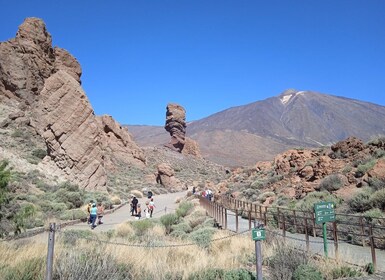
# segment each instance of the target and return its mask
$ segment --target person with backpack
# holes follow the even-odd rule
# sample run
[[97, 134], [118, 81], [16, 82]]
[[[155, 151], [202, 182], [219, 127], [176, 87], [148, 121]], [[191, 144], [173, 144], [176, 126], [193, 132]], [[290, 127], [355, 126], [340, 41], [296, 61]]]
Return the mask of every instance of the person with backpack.
[[96, 227], [95, 223], [97, 216], [97, 210], [96, 203], [93, 203], [90, 210], [90, 215], [91, 229], [94, 229]]
[[92, 206], [93, 201], [92, 200], [88, 203], [87, 207], [87, 211], [88, 215], [87, 220], [87, 224], [91, 224], [91, 218], [90, 213]]

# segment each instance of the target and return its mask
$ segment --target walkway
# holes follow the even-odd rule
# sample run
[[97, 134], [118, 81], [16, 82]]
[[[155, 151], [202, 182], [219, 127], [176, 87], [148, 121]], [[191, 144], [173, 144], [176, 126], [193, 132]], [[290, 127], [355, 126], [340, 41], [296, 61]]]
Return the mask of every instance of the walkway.
[[[167, 213], [174, 212], [177, 207], [176, 199], [180, 198], [185, 197], [187, 193], [185, 190], [181, 192], [172, 193], [157, 195], [153, 196], [155, 204], [155, 208], [153, 216], [155, 219]], [[131, 205], [127, 204], [116, 211], [103, 217], [103, 225], [98, 226], [93, 230], [96, 232], [102, 232], [114, 229], [118, 225], [127, 221], [131, 221], [135, 220], [135, 217], [131, 216], [130, 210], [130, 206]], [[62, 230], [75, 229], [90, 229], [90, 226], [86, 223], [81, 223], [66, 227]], [[145, 208], [145, 203], [148, 199], [146, 197], [142, 198], [138, 198], [139, 202], [142, 207], [142, 217], [144, 217], [143, 209]]]
[[[364, 247], [350, 244], [343, 242], [339, 242], [338, 245], [339, 258], [343, 261], [363, 266], [373, 261], [372, 259], [370, 247]], [[305, 236], [301, 234], [292, 234], [286, 231], [286, 241], [292, 243], [297, 248], [306, 250], [306, 243]], [[324, 255], [323, 240], [321, 237], [315, 237], [309, 236], [311, 253], [316, 254]], [[376, 248], [377, 270], [385, 272], [385, 250], [377, 249]], [[228, 211], [227, 220], [229, 230], [236, 231], [236, 220], [234, 212]], [[239, 232], [247, 231], [249, 228], [249, 223], [247, 219], [244, 219], [239, 216]], [[329, 257], [335, 258], [334, 242], [329, 240], [328, 249]], [[265, 235], [273, 234], [279, 236], [283, 236], [281, 231], [267, 231]]]

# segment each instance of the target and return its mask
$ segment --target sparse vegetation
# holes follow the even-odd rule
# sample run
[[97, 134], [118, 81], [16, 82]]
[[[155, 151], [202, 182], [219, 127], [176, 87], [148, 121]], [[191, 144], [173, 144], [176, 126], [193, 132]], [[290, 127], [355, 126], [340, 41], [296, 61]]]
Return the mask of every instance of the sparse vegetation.
[[343, 183], [340, 176], [337, 174], [333, 174], [326, 177], [321, 181], [320, 185], [320, 189], [329, 191], [329, 192], [338, 190], [339, 189], [343, 186]]

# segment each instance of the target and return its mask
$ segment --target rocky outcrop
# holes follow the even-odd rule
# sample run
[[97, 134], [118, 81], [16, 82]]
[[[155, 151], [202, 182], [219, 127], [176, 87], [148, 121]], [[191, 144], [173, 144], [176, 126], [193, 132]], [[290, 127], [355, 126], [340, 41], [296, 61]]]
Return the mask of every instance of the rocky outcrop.
[[166, 122], [165, 127], [166, 131], [170, 133], [171, 139], [169, 143], [165, 145], [173, 150], [180, 152], [186, 155], [192, 155], [197, 157], [201, 157], [201, 154], [198, 143], [194, 140], [190, 138], [186, 137], [186, 123], [185, 118], [186, 114], [185, 109], [180, 105], [171, 103], [167, 105]]
[[48, 155], [52, 158], [59, 168], [63, 170], [71, 179], [78, 182], [81, 187], [85, 187], [93, 189], [99, 189], [105, 186], [107, 178], [104, 166], [104, 155], [101, 142], [102, 140], [99, 127], [87, 98], [77, 81], [65, 71], [60, 70], [45, 81], [45, 85], [40, 94], [39, 101], [33, 112], [33, 125], [46, 142], [48, 150]]
[[162, 163], [157, 166], [157, 173], [156, 180], [159, 184], [163, 185], [166, 189], [174, 191], [182, 189], [181, 184], [179, 180], [175, 178], [175, 172], [169, 165], [165, 163]]
[[131, 138], [131, 137], [127, 129], [123, 127], [110, 116], [105, 115], [103, 116], [97, 116], [96, 119], [101, 132], [102, 142], [101, 140], [102, 149], [112, 156], [117, 159], [121, 162], [130, 163], [142, 166], [146, 161], [144, 153]]
[[51, 36], [47, 31], [43, 21], [36, 18], [28, 18], [20, 26], [15, 38], [0, 44], [0, 96], [24, 104], [18, 107], [25, 108], [20, 112], [9, 114], [8, 118], [2, 122], [2, 126], [8, 126], [10, 122], [18, 122], [22, 125], [31, 125], [45, 141], [48, 155], [40, 164], [45, 165], [50, 172], [62, 176], [83, 188], [98, 190], [106, 190], [107, 169], [113, 170], [115, 162], [142, 167], [146, 164], [143, 152], [132, 140], [127, 130], [122, 128], [118, 123], [109, 116], [97, 117], [80, 85], [81, 67], [77, 60], [65, 50], [57, 47], [53, 49]]
[[15, 38], [0, 44], [0, 90], [9, 96], [13, 95], [28, 103], [33, 103], [44, 86], [45, 79], [49, 77], [54, 71], [54, 65], [55, 59], [52, 44], [51, 36], [47, 31], [43, 21], [36, 18], [27, 18], [20, 26]]
[[342, 157], [346, 158], [349, 157], [357, 155], [359, 152], [365, 149], [365, 145], [362, 140], [359, 139], [355, 137], [350, 137], [345, 140], [337, 143], [331, 146], [331, 148], [333, 152], [330, 156], [335, 158]]
[[165, 127], [166, 131], [170, 133], [171, 139], [167, 147], [171, 148], [179, 152], [182, 151], [185, 144], [186, 125], [185, 118], [185, 109], [180, 105], [171, 103], [167, 105], [166, 120]]

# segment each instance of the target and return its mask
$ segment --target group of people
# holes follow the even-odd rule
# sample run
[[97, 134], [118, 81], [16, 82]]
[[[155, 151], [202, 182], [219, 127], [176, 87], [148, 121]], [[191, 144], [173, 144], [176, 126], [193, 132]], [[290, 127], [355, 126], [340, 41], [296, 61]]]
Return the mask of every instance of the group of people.
[[102, 203], [100, 201], [97, 205], [94, 201], [91, 200], [88, 204], [87, 207], [88, 215], [88, 219], [87, 223], [91, 225], [91, 229], [94, 229], [96, 226], [96, 221], [98, 225], [103, 224], [102, 220], [104, 213], [104, 207]]
[[[139, 219], [141, 219], [142, 215], [141, 216], [142, 210], [141, 206], [139, 203], [138, 199], [134, 196], [131, 201], [131, 216], [135, 216]], [[152, 218], [153, 213], [155, 206], [155, 204], [152, 196], [148, 196], [149, 200], [147, 201], [146, 202], [146, 208], [143, 210], [146, 218]]]

